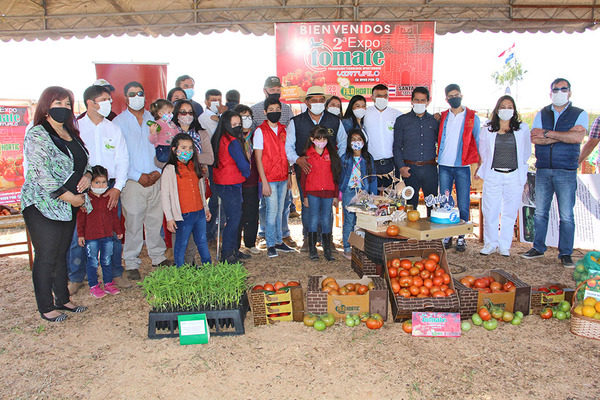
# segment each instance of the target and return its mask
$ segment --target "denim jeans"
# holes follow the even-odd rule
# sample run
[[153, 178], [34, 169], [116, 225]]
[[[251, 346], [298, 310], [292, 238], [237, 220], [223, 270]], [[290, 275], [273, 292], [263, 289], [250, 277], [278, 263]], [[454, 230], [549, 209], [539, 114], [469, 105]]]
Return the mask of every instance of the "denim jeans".
[[[414, 196], [408, 201], [408, 204], [413, 205], [414, 209], [417, 209], [419, 202], [419, 190], [422, 189], [425, 197], [431, 194], [437, 197], [438, 191], [438, 171], [436, 165], [425, 165], [421, 166], [411, 165], [406, 165], [411, 168], [409, 169], [410, 177], [404, 179], [405, 184], [414, 188], [415, 192]], [[427, 207], [428, 217], [431, 213], [431, 207]]]
[[309, 219], [308, 232], [317, 232], [320, 224], [323, 234], [331, 233], [332, 230], [333, 216], [332, 208], [333, 198], [323, 198], [310, 195], [307, 195], [309, 206], [307, 210]]
[[282, 243], [282, 217], [284, 213], [284, 206], [287, 193], [287, 181], [281, 181], [279, 182], [269, 182], [272, 194], [268, 197], [263, 197], [266, 207], [265, 219], [266, 221], [266, 239], [267, 247], [271, 247]]
[[[281, 224], [281, 229], [282, 237], [287, 237], [291, 235], [289, 227], [289, 216], [291, 208], [293, 204], [293, 198], [291, 190], [286, 189], [286, 193]], [[261, 196], [260, 202], [259, 213], [259, 229], [258, 236], [264, 238], [265, 238], [266, 214], [266, 205], [264, 197]], [[287, 180], [286, 182], [286, 187], [287, 189]]]
[[534, 218], [534, 238], [533, 247], [538, 251], [543, 253], [547, 250], [546, 241], [550, 208], [554, 195], [556, 195], [560, 222], [559, 223], [559, 241], [558, 248], [559, 252], [558, 256], [571, 255], [573, 250], [575, 227], [573, 208], [575, 204], [577, 185], [577, 170], [550, 169], [538, 169], [536, 173], [535, 184], [536, 208]]
[[237, 238], [241, 217], [242, 191], [241, 184], [235, 185], [223, 185], [215, 184], [214, 186], [219, 196], [222, 200], [222, 204], [226, 214], [225, 227], [223, 230], [222, 247], [222, 259], [226, 258], [233, 254], [238, 250], [237, 245]]
[[447, 189], [451, 195], [454, 183], [456, 185], [457, 207], [458, 207], [461, 221], [469, 221], [471, 174], [470, 167], [451, 167], [440, 165], [439, 168], [439, 182], [440, 194], [444, 194]]
[[356, 194], [358, 190], [351, 188], [348, 185], [342, 195], [343, 223], [343, 238], [344, 252], [351, 252], [351, 247], [348, 241], [350, 233], [353, 231], [356, 223], [356, 213], [352, 212], [349, 212], [346, 208], [352, 199]]
[[220, 222], [222, 232], [224, 224], [223, 222], [226, 218], [224, 207], [221, 207], [221, 219], [222, 220], [218, 221], [218, 200], [219, 196], [216, 187], [215, 183], [213, 182], [212, 167], [209, 167], [209, 182], [211, 190], [211, 196], [208, 202], [209, 210], [212, 216], [211, 220], [207, 222], [207, 240], [210, 241], [217, 239], [218, 226], [215, 223]]
[[185, 263], [185, 255], [190, 237], [193, 233], [193, 239], [200, 255], [202, 264], [211, 263], [211, 259], [206, 234], [206, 214], [204, 209], [198, 211], [182, 214], [183, 221], [176, 221], [177, 228], [173, 250], [175, 264], [179, 267]]
[[[378, 176], [377, 179], [378, 192], [380, 188], [386, 188], [393, 184], [393, 180], [390, 176], [380, 177], [379, 175], [386, 175], [395, 170], [394, 162], [390, 158], [385, 164], [381, 164], [381, 162], [375, 161], [375, 169]], [[395, 176], [398, 176], [397, 172], [393, 172]]]
[[99, 256], [104, 285], [113, 281], [112, 269], [113, 242], [112, 237], [106, 237], [104, 238], [90, 240], [86, 240], [85, 247], [87, 257], [86, 266], [88, 281], [90, 288], [94, 286], [98, 285], [98, 278], [97, 274], [98, 264], [98, 256]]
[[243, 240], [246, 248], [251, 248], [256, 246], [256, 242], [259, 225], [259, 186], [253, 186], [251, 187], [242, 187], [242, 216], [240, 224], [240, 232], [238, 236], [238, 249], [241, 245], [242, 237], [242, 230], [243, 232]]

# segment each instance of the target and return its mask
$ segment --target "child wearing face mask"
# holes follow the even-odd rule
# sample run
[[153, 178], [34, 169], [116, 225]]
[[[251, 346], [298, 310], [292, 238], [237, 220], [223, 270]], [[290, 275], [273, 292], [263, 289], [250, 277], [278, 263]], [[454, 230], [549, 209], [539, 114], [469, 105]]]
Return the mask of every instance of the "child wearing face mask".
[[[106, 293], [117, 294], [121, 292], [113, 281], [112, 270], [113, 240], [113, 231], [117, 234], [117, 239], [122, 239], [123, 233], [117, 211], [117, 207], [108, 208], [109, 197], [102, 196], [108, 187], [108, 172], [104, 167], [97, 165], [92, 168], [92, 178], [89, 196], [93, 210], [88, 214], [83, 208], [79, 209], [77, 216], [77, 230], [79, 246], [86, 248], [87, 256], [86, 268], [91, 295], [97, 298], [105, 297]], [[100, 259], [104, 289], [100, 286], [97, 275], [98, 259]]]
[[344, 258], [351, 259], [351, 247], [348, 241], [349, 235], [354, 229], [356, 222], [356, 213], [347, 211], [347, 207], [350, 203], [352, 199], [360, 190], [372, 194], [377, 194], [377, 180], [374, 162], [368, 150], [366, 139], [364, 134], [361, 129], [354, 129], [349, 132], [347, 144], [347, 149], [342, 160], [342, 168], [340, 180], [340, 192], [342, 193], [343, 215], [344, 219], [343, 232]]
[[333, 215], [332, 206], [338, 206], [338, 186], [340, 182], [341, 170], [341, 164], [340, 159], [327, 129], [317, 125], [311, 130], [305, 153], [312, 170], [307, 174], [302, 173], [301, 181], [304, 205], [309, 209], [308, 233], [309, 255], [311, 260], [319, 260], [316, 247], [318, 236], [317, 229], [321, 224], [322, 234], [322, 241], [324, 257], [329, 261], [335, 260], [331, 252]]
[[156, 158], [161, 164], [168, 160], [170, 152], [170, 146], [173, 138], [179, 131], [176, 125], [172, 122], [174, 105], [169, 101], [165, 99], [158, 99], [150, 105], [149, 111], [155, 119], [155, 122], [151, 121], [147, 121], [150, 128], [150, 134], [148, 137], [149, 141], [155, 146]]
[[163, 170], [161, 181], [161, 202], [169, 232], [176, 233], [175, 242], [173, 248], [175, 264], [179, 267], [184, 265], [185, 253], [191, 233], [201, 258], [202, 264], [211, 263], [211, 259], [206, 234], [206, 221], [211, 219], [211, 215], [208, 209], [204, 189], [205, 188], [201, 165], [198, 160], [196, 148], [190, 136], [186, 134], [177, 134], [172, 141], [168, 160]]

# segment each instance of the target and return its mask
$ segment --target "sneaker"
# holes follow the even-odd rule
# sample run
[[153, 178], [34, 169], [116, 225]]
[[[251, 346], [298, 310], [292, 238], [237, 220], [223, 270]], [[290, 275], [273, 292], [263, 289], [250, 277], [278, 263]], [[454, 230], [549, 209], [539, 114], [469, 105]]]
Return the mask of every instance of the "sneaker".
[[505, 257], [510, 257], [510, 253], [508, 249], [504, 249], [500, 247], [498, 249], [498, 253]]
[[445, 249], [448, 249], [452, 247], [452, 237], [446, 237], [448, 238], [444, 238], [442, 242]]
[[288, 252], [295, 252], [295, 250], [290, 247], [285, 243], [275, 244], [275, 248], [277, 251]]
[[251, 247], [249, 250], [251, 254], [260, 254], [260, 250], [256, 247]]
[[351, 252], [349, 251], [344, 251], [343, 255], [346, 259], [350, 260], [352, 259]]
[[288, 236], [283, 238], [282, 237], [283, 243], [292, 248], [293, 248], [297, 247], [297, 243], [290, 237], [292, 236]]
[[127, 289], [132, 287], [134, 285], [133, 284], [130, 280], [123, 276], [118, 276], [113, 279], [113, 282], [119, 287], [123, 289]]
[[264, 237], [260, 237], [259, 240], [257, 247], [260, 249], [267, 249], [266, 239]]
[[140, 280], [141, 278], [141, 276], [138, 269], [134, 269], [130, 270], [127, 270], [126, 273], [127, 274], [127, 278], [131, 280]]
[[297, 218], [301, 216], [296, 210], [294, 210], [290, 212], [289, 217], [290, 218]]
[[251, 255], [240, 252], [242, 251], [237, 251], [237, 255], [236, 253], [237, 258], [241, 260], [246, 259], [250, 259], [251, 257]]
[[460, 237], [457, 240], [455, 248], [458, 252], [464, 252], [466, 249], [466, 241], [464, 238]]
[[564, 268], [571, 268], [569, 269], [575, 268], [575, 264], [572, 259], [570, 255], [564, 255], [560, 257], [561, 262]]
[[543, 255], [545, 254], [538, 251], [534, 248], [531, 248], [530, 250], [525, 253], [521, 254], [521, 257], [527, 259], [532, 259], [541, 257], [545, 256]]
[[277, 257], [278, 255], [277, 251], [275, 247], [269, 247], [267, 251], [267, 254], [269, 258]]
[[115, 295], [120, 293], [120, 291], [116, 284], [115, 285], [114, 281], [104, 285], [104, 291], [107, 293]]
[[152, 265], [153, 268], [165, 267], [172, 266], [174, 265], [174, 261], [166, 259], [155, 265]]
[[484, 256], [490, 255], [496, 252], [497, 251], [497, 247], [493, 245], [489, 244], [486, 244], [482, 249], [480, 252], [481, 255], [486, 255]]
[[68, 290], [70, 295], [73, 295], [77, 293], [85, 284], [82, 282], [69, 282], [68, 285]]
[[99, 284], [90, 288], [90, 294], [97, 298], [101, 298], [105, 296], [106, 294], [106, 292], [101, 288]]

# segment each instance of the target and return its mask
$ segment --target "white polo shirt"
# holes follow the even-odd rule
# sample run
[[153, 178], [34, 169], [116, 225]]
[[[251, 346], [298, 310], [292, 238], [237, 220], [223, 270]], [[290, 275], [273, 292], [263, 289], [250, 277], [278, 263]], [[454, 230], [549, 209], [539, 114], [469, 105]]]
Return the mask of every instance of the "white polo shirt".
[[368, 144], [369, 152], [372, 156], [374, 160], [388, 159], [393, 157], [394, 127], [396, 119], [403, 113], [389, 106], [381, 112], [374, 106], [369, 106], [364, 117], [364, 129], [368, 137]]
[[459, 141], [462, 145], [462, 137], [463, 131], [462, 129], [466, 113], [466, 109], [456, 115], [451, 111], [448, 112], [446, 123], [446, 136], [443, 147], [439, 149], [438, 164], [445, 166], [455, 166], [458, 151]]

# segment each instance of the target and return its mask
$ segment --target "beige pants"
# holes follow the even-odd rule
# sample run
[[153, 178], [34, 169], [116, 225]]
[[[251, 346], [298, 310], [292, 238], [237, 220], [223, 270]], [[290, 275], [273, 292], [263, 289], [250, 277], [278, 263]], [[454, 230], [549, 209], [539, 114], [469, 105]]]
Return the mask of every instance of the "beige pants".
[[139, 256], [143, 245], [144, 238], [143, 233], [145, 232], [146, 248], [153, 265], [159, 264], [166, 259], [164, 255], [166, 248], [165, 243], [160, 234], [163, 218], [160, 196], [160, 180], [150, 187], [145, 188], [136, 181], [128, 180], [121, 194], [122, 212], [125, 218], [125, 239], [123, 249], [123, 256], [126, 270], [138, 269], [141, 263]]

